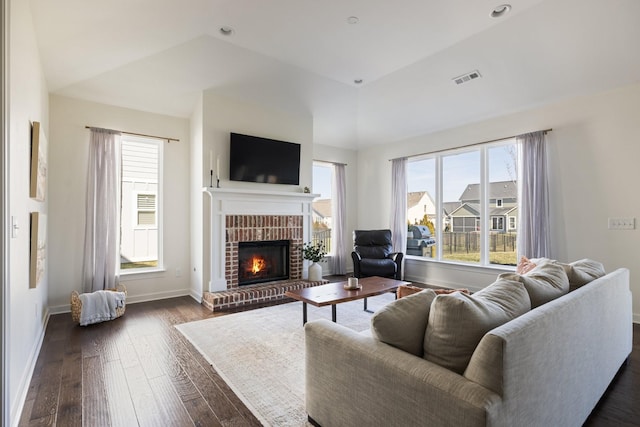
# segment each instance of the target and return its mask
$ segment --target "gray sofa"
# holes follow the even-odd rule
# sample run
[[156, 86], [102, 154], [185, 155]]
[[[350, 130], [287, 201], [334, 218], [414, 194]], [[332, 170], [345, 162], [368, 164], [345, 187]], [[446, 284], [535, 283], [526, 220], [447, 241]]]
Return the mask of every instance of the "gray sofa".
[[560, 297], [537, 307], [491, 330], [482, 337], [463, 373], [459, 374], [422, 358], [381, 342], [370, 334], [359, 333], [337, 324], [322, 320], [307, 323], [305, 327], [306, 349], [306, 409], [311, 422], [324, 427], [365, 425], [373, 426], [579, 426], [583, 424], [632, 350], [632, 313], [628, 269], [618, 269]]

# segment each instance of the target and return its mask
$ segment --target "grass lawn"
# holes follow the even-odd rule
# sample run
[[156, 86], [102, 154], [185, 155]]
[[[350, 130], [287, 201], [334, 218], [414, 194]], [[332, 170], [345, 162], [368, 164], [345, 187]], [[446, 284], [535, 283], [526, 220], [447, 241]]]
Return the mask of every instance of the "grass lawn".
[[[517, 266], [517, 256], [515, 251], [510, 252], [490, 252], [490, 263], [492, 264]], [[468, 253], [458, 252], [460, 253], [443, 253], [443, 260], [476, 263], [480, 262], [480, 252]]]
[[157, 267], [158, 263], [157, 259], [152, 261], [136, 262], [131, 262], [121, 263], [120, 269], [144, 268]]

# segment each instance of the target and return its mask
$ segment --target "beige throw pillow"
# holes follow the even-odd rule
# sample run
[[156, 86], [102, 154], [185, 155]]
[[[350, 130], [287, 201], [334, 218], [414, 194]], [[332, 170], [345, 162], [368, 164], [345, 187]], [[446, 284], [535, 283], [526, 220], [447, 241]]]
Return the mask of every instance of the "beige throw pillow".
[[554, 261], [546, 259], [541, 259], [534, 268], [525, 274], [509, 273], [500, 274], [498, 278], [503, 279], [519, 281], [523, 283], [529, 295], [531, 303], [531, 308], [535, 308], [543, 304], [559, 297], [569, 292], [569, 280], [565, 271], [562, 265]]
[[432, 303], [424, 339], [424, 358], [460, 374], [464, 372], [473, 352], [485, 333], [513, 319], [530, 310], [530, 302], [528, 294], [522, 282], [501, 279], [472, 295], [457, 292], [446, 295], [438, 295]]
[[570, 290], [574, 290], [606, 274], [603, 264], [594, 260], [586, 259], [582, 259], [568, 264], [568, 268], [566, 269], [570, 285]]
[[393, 301], [376, 312], [371, 319], [371, 329], [374, 337], [383, 342], [420, 357], [423, 355], [423, 342], [431, 304], [436, 296], [435, 292], [429, 288]]

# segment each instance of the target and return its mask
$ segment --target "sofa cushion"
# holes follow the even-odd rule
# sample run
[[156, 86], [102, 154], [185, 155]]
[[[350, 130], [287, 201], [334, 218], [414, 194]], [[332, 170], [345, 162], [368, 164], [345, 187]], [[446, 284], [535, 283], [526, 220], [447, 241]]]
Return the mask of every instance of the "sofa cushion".
[[[423, 291], [425, 289], [417, 286], [411, 285], [400, 285], [397, 289], [396, 294], [397, 292], [397, 298], [401, 298], [415, 293]], [[433, 290], [437, 295], [442, 294], [447, 294], [458, 291], [460, 292], [469, 293], [469, 290], [464, 288], [460, 289], [433, 288], [428, 288]]]
[[501, 279], [472, 295], [456, 292], [446, 295], [438, 295], [432, 303], [424, 339], [424, 358], [458, 373], [462, 374], [468, 363], [475, 348], [486, 332], [530, 310], [530, 300], [523, 283], [516, 281]]
[[[597, 261], [585, 258], [568, 264], [555, 261], [564, 268], [569, 280], [569, 291], [572, 291], [606, 274], [603, 264]], [[539, 263], [547, 261], [553, 261], [546, 258], [539, 258], [537, 259], [531, 259], [532, 262]]]
[[360, 271], [362, 275], [367, 276], [387, 276], [395, 274], [397, 269], [397, 264], [391, 259], [387, 258], [383, 259], [363, 258], [360, 263]]
[[423, 353], [423, 342], [431, 304], [437, 295], [430, 289], [426, 289], [396, 300], [388, 304], [376, 312], [371, 319], [371, 329], [374, 336], [379, 340], [409, 353], [422, 357]]
[[503, 273], [498, 276], [499, 279], [503, 279], [519, 281], [523, 283], [529, 295], [531, 303], [531, 308], [535, 308], [541, 305], [565, 294], [569, 291], [569, 280], [564, 268], [561, 264], [549, 259], [540, 259], [531, 270], [524, 274], [512, 273]]
[[606, 274], [603, 264], [593, 260], [587, 259], [583, 259], [565, 265], [565, 267], [570, 285], [570, 290], [574, 290]]

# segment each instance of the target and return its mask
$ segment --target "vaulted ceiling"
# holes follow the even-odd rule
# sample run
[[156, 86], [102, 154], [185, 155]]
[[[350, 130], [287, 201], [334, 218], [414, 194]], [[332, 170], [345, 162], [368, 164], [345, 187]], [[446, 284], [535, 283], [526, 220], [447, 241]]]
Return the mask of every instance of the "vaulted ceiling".
[[[391, 142], [541, 105], [565, 98], [589, 94], [640, 81], [640, 0], [261, 0], [55, 0], [30, 0], [42, 64], [50, 92], [107, 104], [189, 118], [200, 93], [205, 90], [275, 108], [314, 116], [314, 143], [353, 148]], [[511, 11], [498, 19], [490, 13], [504, 1], [511, 5]], [[459, 85], [452, 78], [477, 70], [480, 77]], [[223, 27], [233, 30], [229, 36], [219, 31]]]

